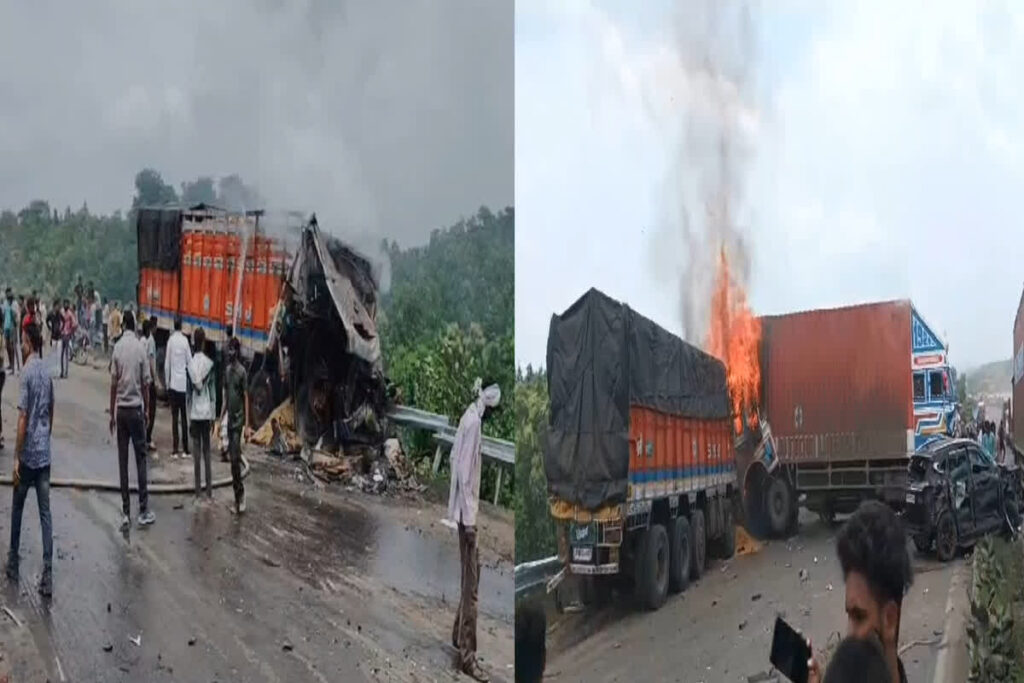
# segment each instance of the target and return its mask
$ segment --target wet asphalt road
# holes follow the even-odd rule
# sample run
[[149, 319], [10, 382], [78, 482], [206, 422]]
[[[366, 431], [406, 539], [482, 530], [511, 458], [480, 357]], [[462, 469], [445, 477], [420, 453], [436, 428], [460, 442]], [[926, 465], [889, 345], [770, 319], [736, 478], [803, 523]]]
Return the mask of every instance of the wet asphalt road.
[[[119, 533], [120, 495], [60, 488], [52, 490], [55, 588], [52, 600], [42, 600], [34, 590], [42, 561], [37, 510], [32, 493], [26, 506], [22, 537], [22, 579], [16, 586], [0, 578], [0, 597], [21, 625], [0, 613], [0, 662], [19, 680], [86, 681], [248, 681], [455, 680], [448, 643], [458, 588], [458, 549], [455, 537], [437, 522], [444, 507], [409, 497], [376, 498], [335, 486], [320, 490], [296, 479], [294, 466], [254, 452], [247, 487], [250, 511], [240, 519], [229, 512], [230, 488], [217, 490], [213, 504], [194, 507], [191, 495], [153, 496], [156, 525]], [[105, 379], [100, 371], [72, 367], [72, 379], [58, 382], [53, 475], [114, 479], [117, 465], [105, 426]], [[479, 649], [483, 665], [495, 680], [511, 680], [513, 588], [511, 549], [483, 547], [481, 553]], [[0, 468], [10, 468], [13, 443], [15, 384], [10, 376], [3, 397], [7, 449], [0, 454]], [[189, 482], [191, 465], [160, 459], [154, 478]], [[0, 492], [0, 540], [9, 538], [8, 493]], [[158, 448], [169, 431], [158, 414]]]
[[[769, 656], [773, 626], [777, 614], [810, 637], [817, 652], [846, 630], [843, 582], [834, 547], [834, 530], [803, 510], [799, 535], [787, 540], [769, 542], [757, 553], [736, 557], [729, 561], [713, 560], [704, 576], [680, 595], [672, 596], [657, 613], [635, 612], [620, 595], [609, 608], [561, 617], [549, 630], [549, 641], [558, 651], [550, 656], [547, 675], [565, 681], [613, 681], [656, 680], [697, 682], [775, 680], [757, 677], [770, 671]], [[902, 655], [909, 681], [931, 681], [942, 644], [950, 582], [955, 572], [964, 572], [963, 559], [944, 565], [911, 549], [916, 577], [904, 604], [900, 638], [902, 647], [917, 642]], [[800, 581], [799, 570], [807, 568], [808, 580]]]

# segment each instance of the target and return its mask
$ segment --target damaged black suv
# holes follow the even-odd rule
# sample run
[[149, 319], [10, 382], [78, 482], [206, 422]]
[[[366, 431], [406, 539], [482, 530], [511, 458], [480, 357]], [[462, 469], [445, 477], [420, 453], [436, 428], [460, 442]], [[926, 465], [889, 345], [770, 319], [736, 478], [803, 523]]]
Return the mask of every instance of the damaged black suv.
[[1001, 531], [1013, 533], [1021, 526], [1021, 471], [1014, 465], [997, 464], [973, 441], [965, 439], [941, 439], [912, 454], [910, 459], [903, 516], [906, 528], [919, 551], [927, 552], [934, 546], [938, 560], [945, 561], [952, 559], [959, 548], [972, 545], [977, 539], [987, 534]]

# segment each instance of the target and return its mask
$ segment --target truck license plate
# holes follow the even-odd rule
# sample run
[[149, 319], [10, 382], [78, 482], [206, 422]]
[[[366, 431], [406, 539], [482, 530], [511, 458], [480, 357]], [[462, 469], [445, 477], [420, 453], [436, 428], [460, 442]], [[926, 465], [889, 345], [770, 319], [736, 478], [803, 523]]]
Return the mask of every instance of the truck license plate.
[[590, 562], [592, 559], [592, 548], [588, 547], [573, 547], [573, 560], [577, 562]]
[[906, 503], [912, 504], [915, 503], [915, 495], [912, 493], [907, 493], [906, 496]]

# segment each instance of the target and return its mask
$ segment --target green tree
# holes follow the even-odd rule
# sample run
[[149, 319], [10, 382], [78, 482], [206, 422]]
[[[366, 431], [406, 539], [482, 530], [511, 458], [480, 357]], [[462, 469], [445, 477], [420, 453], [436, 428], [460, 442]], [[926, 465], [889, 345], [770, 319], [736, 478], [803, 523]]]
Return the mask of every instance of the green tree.
[[147, 168], [137, 173], [135, 177], [135, 186], [136, 192], [132, 205], [132, 209], [144, 206], [161, 206], [178, 203], [178, 196], [173, 186], [165, 183], [160, 173], [153, 169]]
[[217, 201], [217, 196], [214, 181], [211, 177], [205, 176], [197, 178], [195, 181], [181, 183], [181, 201], [184, 206], [193, 206], [200, 204], [216, 205]]
[[516, 476], [517, 487], [514, 494], [515, 530], [516, 542], [515, 559], [516, 563], [549, 556], [556, 553], [555, 528], [549, 511], [546, 476], [544, 470], [544, 457], [549, 409], [546, 376], [543, 371], [535, 373], [529, 366], [526, 371], [517, 371], [515, 390]]

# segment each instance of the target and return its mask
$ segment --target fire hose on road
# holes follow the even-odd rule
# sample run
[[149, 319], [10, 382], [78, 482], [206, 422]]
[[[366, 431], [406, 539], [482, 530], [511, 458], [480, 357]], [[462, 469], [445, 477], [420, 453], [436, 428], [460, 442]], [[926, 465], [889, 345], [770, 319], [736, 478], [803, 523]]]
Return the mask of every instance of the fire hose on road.
[[[71, 479], [55, 478], [50, 480], [50, 486], [58, 488], [73, 488], [83, 490], [92, 490], [120, 492], [120, 483], [98, 480], [70, 478]], [[148, 484], [147, 491], [151, 494], [185, 494], [195, 492], [194, 484], [162, 484]], [[221, 488], [233, 484], [230, 476], [215, 479], [212, 483], [212, 488]], [[245, 480], [250, 470], [250, 465], [247, 459], [242, 455], [242, 468], [241, 477]], [[11, 475], [0, 475], [0, 485], [13, 485], [13, 479]], [[129, 491], [136, 494], [138, 490], [137, 484], [130, 484]]]

